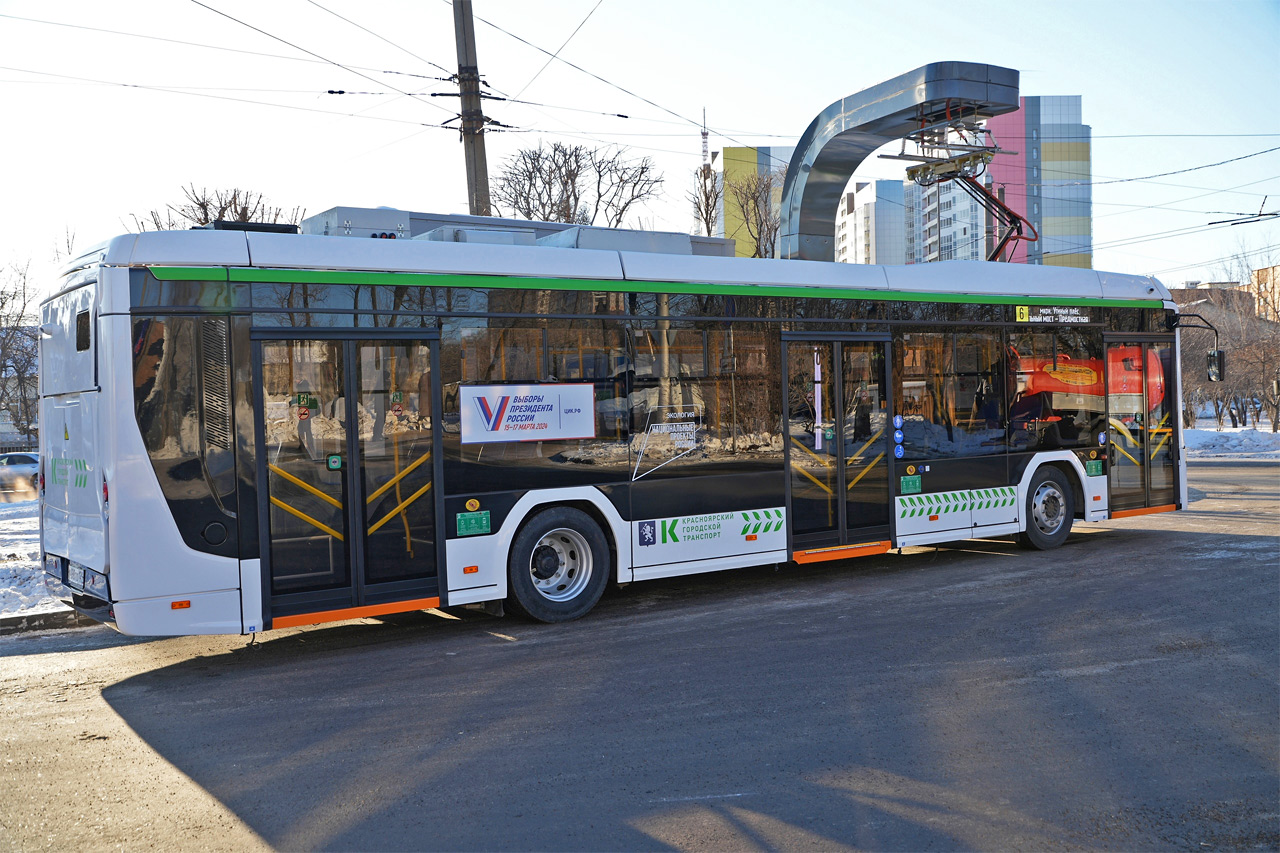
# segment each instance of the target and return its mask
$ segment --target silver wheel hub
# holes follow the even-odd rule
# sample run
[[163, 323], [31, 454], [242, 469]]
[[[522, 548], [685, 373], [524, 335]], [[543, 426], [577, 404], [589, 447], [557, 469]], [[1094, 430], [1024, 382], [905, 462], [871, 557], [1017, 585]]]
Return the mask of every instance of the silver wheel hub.
[[1050, 536], [1058, 532], [1065, 522], [1066, 501], [1064, 495], [1056, 484], [1051, 482], [1041, 483], [1034, 493], [1031, 506], [1033, 521], [1040, 532]]
[[533, 549], [529, 567], [530, 576], [535, 589], [546, 599], [558, 602], [570, 601], [579, 595], [587, 586], [593, 570], [591, 549], [585, 538], [578, 531], [567, 528], [560, 528], [548, 532], [541, 537]]

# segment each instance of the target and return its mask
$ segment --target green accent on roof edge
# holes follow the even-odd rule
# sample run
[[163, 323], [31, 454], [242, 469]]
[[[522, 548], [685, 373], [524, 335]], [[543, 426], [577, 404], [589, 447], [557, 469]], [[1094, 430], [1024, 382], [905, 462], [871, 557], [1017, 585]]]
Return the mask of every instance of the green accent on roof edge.
[[719, 284], [684, 282], [548, 278], [487, 275], [249, 268], [150, 267], [151, 275], [160, 280], [211, 280], [239, 282], [345, 284], [557, 290], [566, 291], [579, 290], [646, 293], [653, 292], [706, 295], [766, 296], [946, 303], [1160, 308], [1163, 300], [1141, 299], [1045, 297], [868, 290], [808, 285]]
[[228, 272], [227, 268], [179, 267], [155, 266], [148, 269], [156, 279], [167, 281], [187, 281], [191, 280], [210, 281], [228, 281]]

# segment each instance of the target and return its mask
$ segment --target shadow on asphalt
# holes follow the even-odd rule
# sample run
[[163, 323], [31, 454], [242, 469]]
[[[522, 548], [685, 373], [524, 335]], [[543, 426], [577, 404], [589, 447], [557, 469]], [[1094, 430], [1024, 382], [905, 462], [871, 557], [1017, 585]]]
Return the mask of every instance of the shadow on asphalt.
[[[1241, 577], [1221, 586], [1216, 574], [1185, 568], [1175, 576], [1133, 555], [1168, 554], [1169, 530], [1135, 527], [1077, 533], [1057, 552], [1027, 552], [1008, 542], [974, 540], [838, 564], [756, 569], [651, 582], [611, 591], [585, 621], [549, 626], [467, 613], [458, 621], [420, 612], [296, 632], [137, 675], [104, 689], [104, 698], [148, 745], [228, 807], [272, 847], [292, 849], [648, 849], [857, 846], [904, 849], [1080, 846], [1183, 847], [1187, 821], [1205, 823], [1193, 837], [1232, 847], [1241, 816], [1198, 817], [1196, 796], [1246, 809], [1274, 795], [1275, 767], [1238, 744], [1234, 720], [1204, 706], [1206, 694], [1224, 707], [1272, 709], [1273, 684], [1219, 683], [1212, 672], [1192, 688], [1176, 669], [1193, 655], [1219, 654], [1225, 641], [1213, 618], [1197, 611], [1213, 589], [1242, 599], [1269, 568], [1241, 569], [1238, 557], [1274, 546], [1274, 537], [1234, 537], [1226, 555], [1220, 534], [1179, 532], [1178, 553], [1231, 561]], [[1161, 611], [1190, 612], [1178, 622], [1142, 621]], [[1275, 661], [1248, 648], [1258, 667]]]

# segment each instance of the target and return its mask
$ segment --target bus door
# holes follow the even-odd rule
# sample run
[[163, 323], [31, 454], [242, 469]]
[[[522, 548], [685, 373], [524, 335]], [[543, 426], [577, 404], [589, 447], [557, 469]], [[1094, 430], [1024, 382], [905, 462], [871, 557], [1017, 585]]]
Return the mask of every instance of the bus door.
[[1176, 428], [1179, 417], [1173, 371], [1174, 361], [1173, 339], [1139, 340], [1108, 340], [1106, 344], [1110, 505], [1113, 511], [1174, 505], [1177, 500]]
[[783, 399], [787, 415], [788, 517], [792, 552], [885, 542], [890, 539], [890, 476], [893, 425], [886, 370], [889, 341], [882, 339], [802, 339], [797, 335], [784, 341], [786, 386]]
[[264, 586], [275, 628], [291, 624], [288, 616], [420, 600], [424, 609], [439, 603], [441, 557], [437, 531], [439, 458], [435, 452], [438, 412], [434, 342], [419, 340], [289, 339], [255, 341], [260, 536]]

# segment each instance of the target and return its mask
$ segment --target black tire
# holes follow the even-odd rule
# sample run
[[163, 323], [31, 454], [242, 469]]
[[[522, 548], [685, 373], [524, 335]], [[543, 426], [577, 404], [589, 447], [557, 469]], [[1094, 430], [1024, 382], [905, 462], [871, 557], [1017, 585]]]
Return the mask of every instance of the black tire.
[[528, 520], [513, 541], [508, 562], [508, 597], [506, 603], [516, 612], [538, 621], [553, 623], [577, 619], [591, 610], [599, 600], [613, 572], [608, 543], [598, 524], [586, 513], [572, 507], [555, 507], [541, 511]]
[[1025, 532], [1018, 534], [1018, 543], [1025, 548], [1035, 550], [1048, 550], [1060, 546], [1067, 538], [1071, 530], [1075, 513], [1073, 492], [1066, 476], [1059, 470], [1051, 466], [1044, 466], [1037, 470], [1029, 488], [1024, 509], [1026, 526]]

